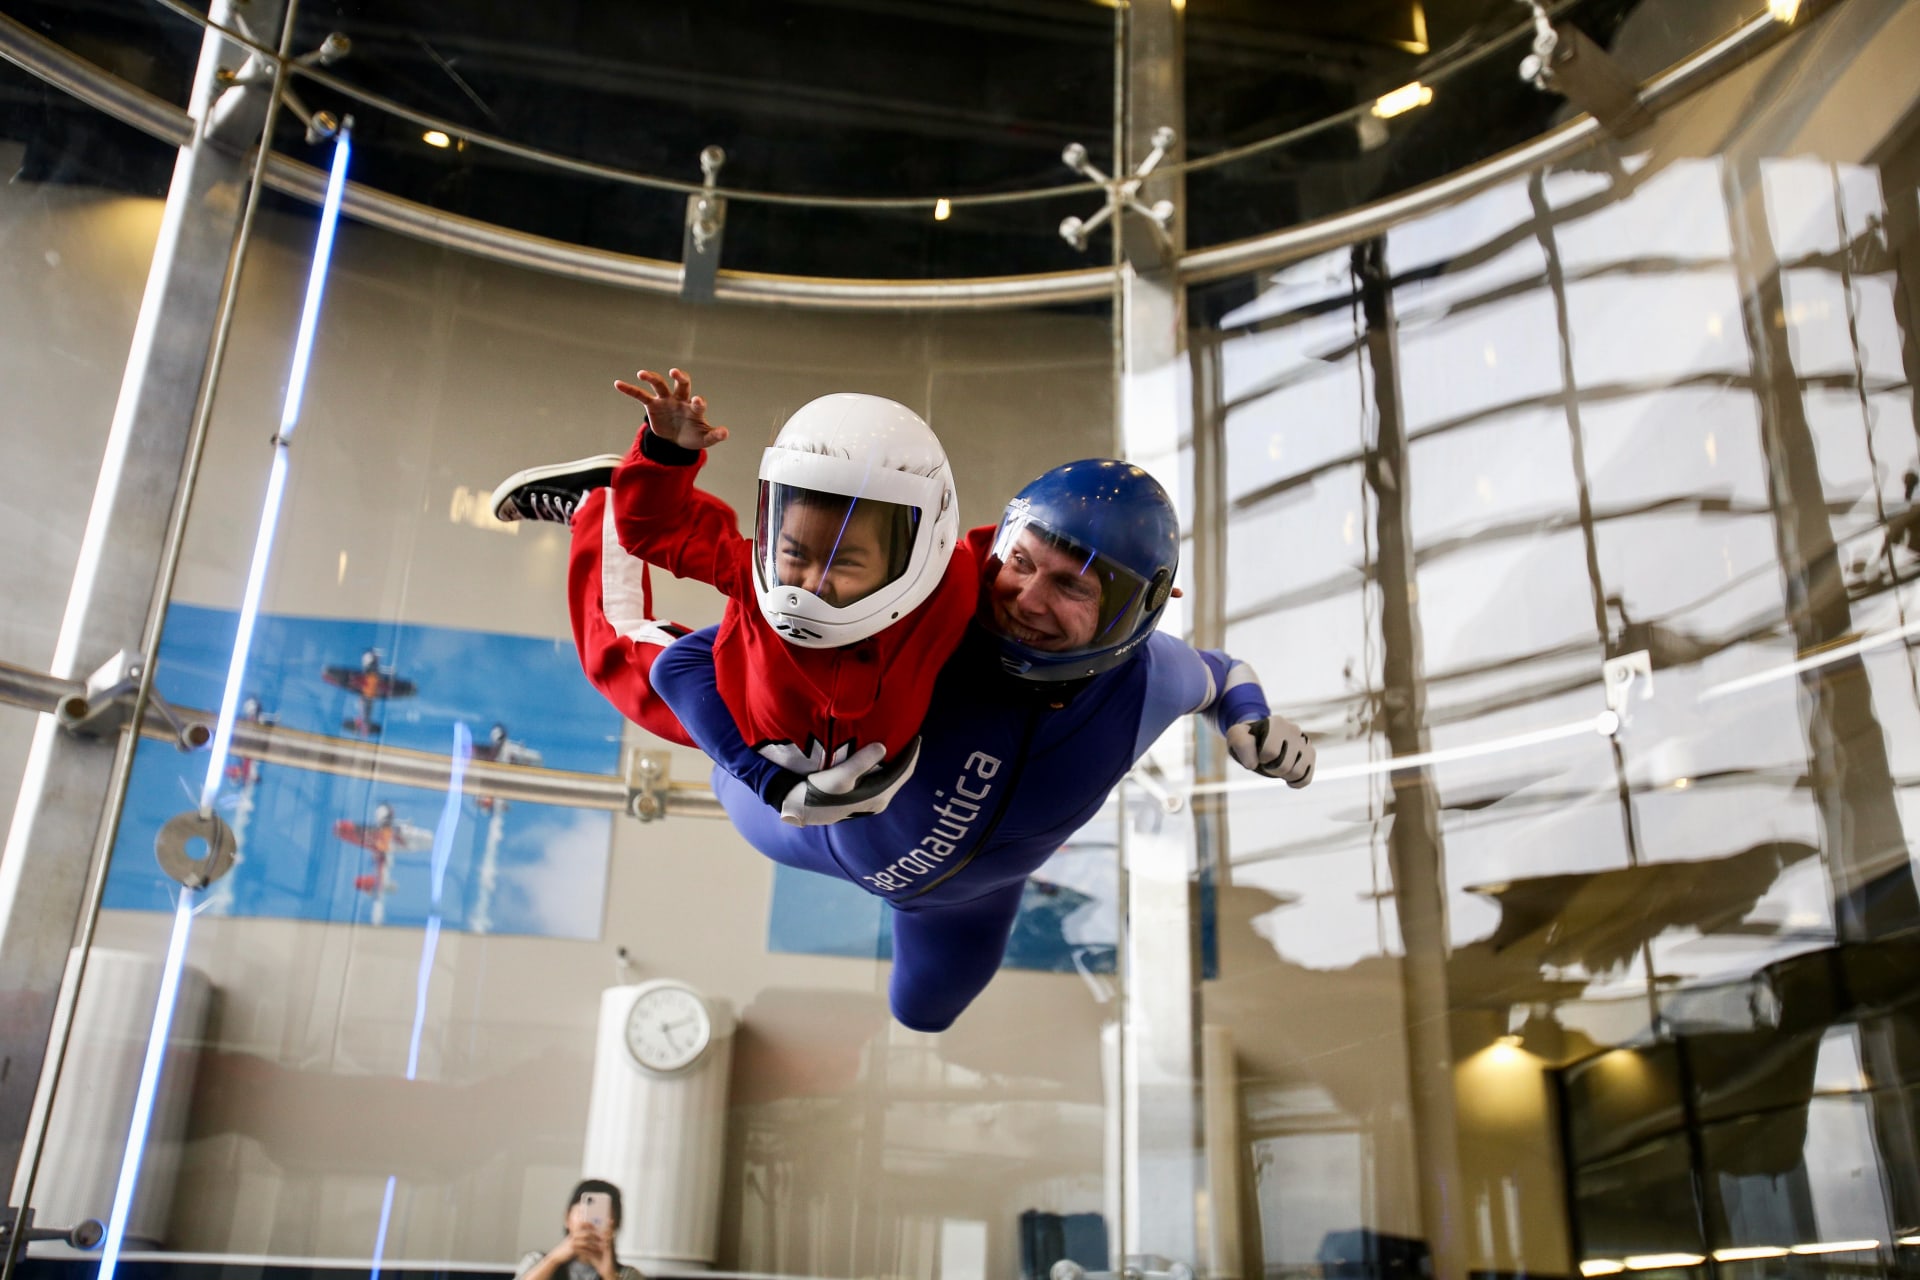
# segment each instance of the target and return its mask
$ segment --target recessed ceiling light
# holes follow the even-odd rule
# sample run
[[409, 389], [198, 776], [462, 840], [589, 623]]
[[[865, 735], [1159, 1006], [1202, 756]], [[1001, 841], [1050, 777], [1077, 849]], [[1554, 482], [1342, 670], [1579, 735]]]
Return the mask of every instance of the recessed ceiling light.
[[1372, 107], [1372, 113], [1381, 118], [1391, 118], [1431, 102], [1433, 98], [1433, 89], [1418, 82], [1414, 82], [1380, 96]]

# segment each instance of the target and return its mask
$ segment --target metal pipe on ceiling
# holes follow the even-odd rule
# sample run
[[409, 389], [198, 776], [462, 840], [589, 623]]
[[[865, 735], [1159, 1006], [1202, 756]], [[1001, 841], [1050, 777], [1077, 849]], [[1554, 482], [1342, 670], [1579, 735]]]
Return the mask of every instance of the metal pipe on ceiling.
[[[1331, 217], [1236, 242], [1185, 252], [1178, 266], [1182, 282], [1193, 284], [1269, 269], [1376, 235], [1397, 223], [1457, 201], [1592, 146], [1602, 137], [1598, 123], [1584, 114], [1519, 147], [1421, 187]], [[720, 270], [715, 295], [723, 301], [832, 310], [975, 310], [1083, 303], [1110, 297], [1117, 275], [1111, 267], [1020, 276], [948, 279], [862, 280]], [[358, 185], [349, 185], [344, 207], [348, 215], [374, 226], [507, 264], [662, 295], [679, 294], [681, 264], [597, 250], [462, 217]], [[5, 15], [0, 15], [0, 56], [113, 117], [177, 146], [191, 136], [191, 124], [183, 110], [117, 78]], [[1651, 110], [1660, 111], [1749, 61], [1786, 35], [1787, 26], [1764, 14], [1647, 83], [1641, 94]], [[269, 167], [268, 183], [288, 195], [318, 203], [325, 177], [310, 165], [276, 154]]]

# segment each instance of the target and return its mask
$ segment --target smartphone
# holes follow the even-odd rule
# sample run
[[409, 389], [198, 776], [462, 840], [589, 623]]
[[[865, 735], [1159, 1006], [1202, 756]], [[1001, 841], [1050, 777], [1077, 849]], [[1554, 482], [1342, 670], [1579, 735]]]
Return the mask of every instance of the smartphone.
[[609, 1198], [605, 1192], [583, 1192], [579, 1201], [583, 1217], [603, 1233], [607, 1231], [610, 1225], [611, 1211]]

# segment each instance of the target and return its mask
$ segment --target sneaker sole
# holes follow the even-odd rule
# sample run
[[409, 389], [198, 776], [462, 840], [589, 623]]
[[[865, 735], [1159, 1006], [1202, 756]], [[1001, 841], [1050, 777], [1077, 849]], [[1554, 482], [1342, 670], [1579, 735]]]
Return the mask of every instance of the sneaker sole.
[[514, 491], [526, 485], [554, 477], [577, 472], [617, 467], [623, 460], [620, 455], [600, 455], [565, 463], [528, 468], [514, 474], [497, 486], [490, 496], [490, 507], [495, 519], [506, 522], [522, 519], [517, 509], [511, 506], [511, 498]]

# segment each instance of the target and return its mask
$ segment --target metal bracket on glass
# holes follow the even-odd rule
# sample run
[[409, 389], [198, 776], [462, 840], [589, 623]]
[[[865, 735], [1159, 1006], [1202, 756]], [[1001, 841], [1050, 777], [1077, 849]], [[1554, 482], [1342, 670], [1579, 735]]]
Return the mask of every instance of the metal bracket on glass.
[[44, 1241], [61, 1241], [78, 1250], [90, 1250], [96, 1248], [104, 1238], [105, 1228], [97, 1219], [82, 1219], [72, 1227], [65, 1229], [34, 1227], [32, 1223], [34, 1211], [30, 1208], [21, 1211], [9, 1206], [0, 1210], [0, 1253], [12, 1251], [15, 1221], [23, 1224], [20, 1233], [20, 1244], [27, 1244]]
[[707, 146], [699, 157], [704, 180], [702, 192], [688, 196], [683, 241], [683, 272], [681, 294], [683, 299], [695, 302], [710, 302], [714, 295], [725, 223], [725, 200], [715, 192], [719, 173], [726, 159], [724, 150], [717, 146]]
[[1087, 1271], [1078, 1263], [1065, 1259], [1055, 1262], [1049, 1272], [1050, 1280], [1194, 1280], [1195, 1273], [1187, 1263], [1166, 1260], [1157, 1256], [1133, 1256], [1126, 1259], [1120, 1272]]
[[[208, 114], [203, 134], [213, 142], [239, 148], [252, 146], [264, 121], [266, 101], [275, 79], [273, 60], [264, 54], [251, 52], [239, 68], [221, 75], [227, 84]], [[344, 122], [330, 112], [310, 110], [290, 85], [282, 84], [281, 101], [306, 127], [306, 143], [313, 145], [337, 135]], [[329, 66], [351, 53], [351, 41], [345, 34], [331, 32], [316, 49], [291, 60], [302, 66]], [[232, 16], [240, 32], [258, 44], [263, 43], [236, 12]]]
[[653, 821], [665, 816], [670, 764], [670, 756], [665, 752], [630, 748], [625, 755], [624, 770], [628, 795], [626, 812], [642, 821]]
[[[229, 871], [236, 860], [237, 838], [229, 825], [215, 813], [189, 810], [174, 817], [162, 827], [155, 841], [156, 860], [165, 872], [188, 889], [204, 889]], [[204, 852], [197, 857], [193, 850], [196, 841], [204, 846]]]
[[1161, 812], [1171, 815], [1177, 813], [1185, 806], [1186, 798], [1173, 790], [1171, 782], [1159, 765], [1149, 759], [1137, 765], [1125, 775], [1125, 780], [1136, 783], [1152, 800]]
[[1622, 723], [1627, 717], [1633, 692], [1637, 685], [1642, 700], [1652, 696], [1652, 668], [1649, 650], [1637, 650], [1606, 660], [1603, 665], [1603, 685], [1608, 709]]
[[1607, 132], [1619, 136], [1631, 134], [1651, 123], [1653, 116], [1640, 100], [1638, 83], [1610, 54], [1569, 22], [1555, 26], [1538, 0], [1518, 0], [1531, 9], [1535, 32], [1530, 53], [1521, 61], [1519, 76], [1542, 91], [1557, 92], [1594, 117]]
[[1171, 127], [1162, 126], [1152, 134], [1152, 149], [1130, 176], [1116, 182], [1090, 163], [1086, 147], [1078, 143], [1071, 144], [1062, 151], [1062, 160], [1069, 168], [1093, 181], [1108, 187], [1109, 195], [1106, 204], [1090, 218], [1066, 217], [1060, 224], [1059, 233], [1068, 244], [1081, 251], [1086, 249], [1092, 232], [1117, 215], [1131, 212], [1143, 219], [1152, 232], [1153, 242], [1164, 261], [1172, 257], [1173, 245], [1169, 232], [1175, 211], [1174, 202], [1163, 199], [1148, 207], [1139, 197], [1139, 190], [1174, 144], [1177, 134]]
[[[55, 706], [55, 720], [61, 727], [78, 736], [101, 738], [117, 735], [129, 722], [143, 670], [136, 655], [123, 649], [86, 679], [85, 693], [66, 696]], [[181, 751], [192, 751], [206, 746], [212, 734], [204, 723], [183, 721], [155, 690], [148, 691], [148, 706], [171, 730]]]

